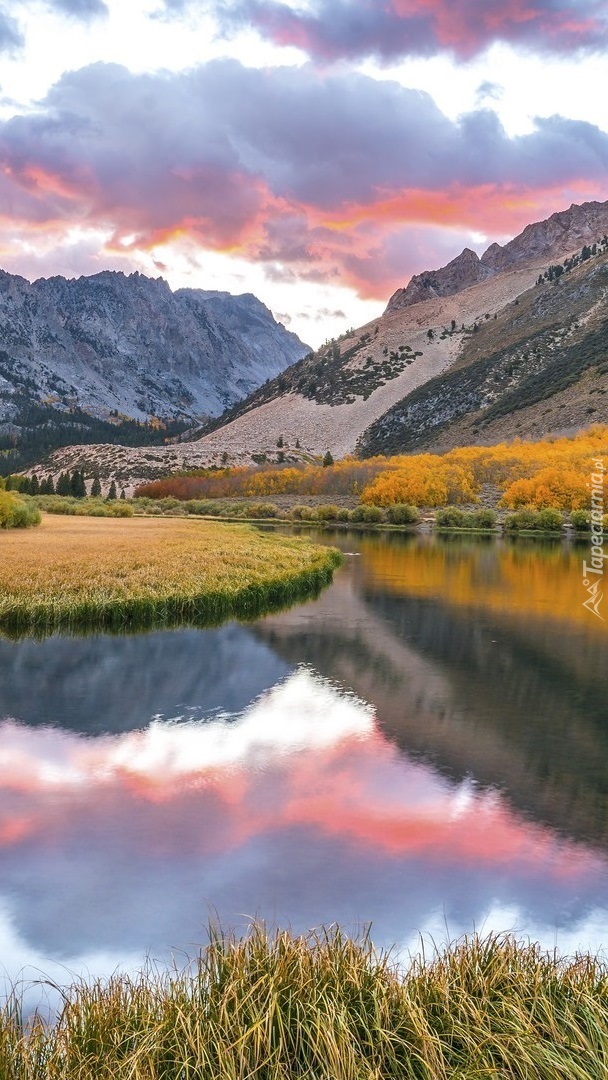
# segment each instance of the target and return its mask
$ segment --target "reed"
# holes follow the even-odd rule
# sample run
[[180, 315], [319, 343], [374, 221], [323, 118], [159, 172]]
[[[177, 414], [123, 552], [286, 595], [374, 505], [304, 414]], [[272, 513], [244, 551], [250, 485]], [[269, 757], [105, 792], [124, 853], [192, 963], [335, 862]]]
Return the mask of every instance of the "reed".
[[178, 624], [211, 625], [229, 617], [249, 618], [314, 594], [331, 580], [332, 573], [342, 557], [334, 549], [314, 545], [297, 538], [271, 536], [246, 526], [186, 520], [113, 519], [45, 516], [39, 528], [25, 533], [6, 532], [0, 536], [0, 630], [12, 634], [41, 634], [68, 629], [100, 629], [121, 630]]
[[243, 939], [212, 930], [209, 944], [187, 971], [146, 971], [134, 978], [119, 974], [105, 982], [79, 983], [65, 993], [58, 1018], [46, 1027], [35, 1019], [27, 1027], [11, 1002], [0, 1019], [0, 1075], [13, 1080], [311, 1080], [596, 1080], [608, 1074], [608, 969], [603, 961], [586, 955], [565, 960], [507, 936], [471, 937], [413, 963], [407, 972], [400, 971], [389, 953], [376, 952], [368, 935], [354, 942], [338, 928], [297, 937], [256, 924]]

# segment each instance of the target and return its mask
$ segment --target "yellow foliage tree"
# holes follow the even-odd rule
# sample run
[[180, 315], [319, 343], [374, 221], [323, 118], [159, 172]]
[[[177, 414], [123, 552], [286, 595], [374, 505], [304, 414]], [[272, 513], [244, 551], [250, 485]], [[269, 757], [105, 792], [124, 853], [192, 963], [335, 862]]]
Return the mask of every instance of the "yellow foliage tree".
[[590, 501], [589, 474], [582, 474], [572, 469], [561, 469], [550, 467], [542, 469], [530, 478], [523, 478], [515, 481], [506, 488], [501, 501], [502, 505], [512, 508], [530, 505], [536, 508], [551, 507], [563, 510], [587, 509]]

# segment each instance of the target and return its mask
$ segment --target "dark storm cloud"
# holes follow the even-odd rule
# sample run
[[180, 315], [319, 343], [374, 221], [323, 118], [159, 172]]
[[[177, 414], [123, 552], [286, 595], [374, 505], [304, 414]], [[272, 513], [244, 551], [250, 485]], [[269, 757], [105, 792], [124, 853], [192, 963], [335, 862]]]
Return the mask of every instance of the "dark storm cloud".
[[[279, 45], [294, 45], [321, 59], [357, 58], [374, 55], [384, 61], [392, 61], [404, 56], [427, 56], [446, 51], [465, 59], [481, 52], [495, 42], [505, 42], [544, 53], [570, 54], [574, 50], [603, 48], [608, 40], [606, 0], [507, 0], [487, 0], [482, 4], [474, 0], [318, 0], [307, 7], [291, 7], [276, 0], [242, 0], [235, 2], [219, 1], [220, 20], [229, 26], [248, 24]], [[165, 0], [166, 9], [180, 10], [187, 6], [185, 0]], [[203, 6], [191, 0], [191, 6]]]

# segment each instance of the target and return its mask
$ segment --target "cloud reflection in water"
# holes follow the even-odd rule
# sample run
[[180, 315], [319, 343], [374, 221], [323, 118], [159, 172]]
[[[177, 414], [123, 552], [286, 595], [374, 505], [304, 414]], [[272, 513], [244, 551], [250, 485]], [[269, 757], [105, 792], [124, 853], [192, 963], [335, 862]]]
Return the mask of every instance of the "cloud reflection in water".
[[46, 957], [75, 962], [86, 956], [157, 956], [202, 942], [210, 908], [229, 926], [256, 914], [301, 929], [338, 920], [352, 927], [371, 921], [379, 943], [406, 942], [441, 917], [453, 934], [481, 926], [497, 909], [516, 913], [521, 926], [552, 944], [555, 927], [576, 928], [605, 906], [605, 863], [598, 855], [514, 814], [495, 791], [479, 789], [471, 779], [453, 784], [430, 767], [413, 761], [382, 734], [368, 705], [302, 666], [240, 713], [201, 720], [186, 716], [154, 720], [143, 730], [93, 739], [57, 728], [29, 728], [9, 720], [0, 726], [0, 879], [7, 912], [4, 963], [9, 971], [15, 957], [38, 958], [43, 971]]

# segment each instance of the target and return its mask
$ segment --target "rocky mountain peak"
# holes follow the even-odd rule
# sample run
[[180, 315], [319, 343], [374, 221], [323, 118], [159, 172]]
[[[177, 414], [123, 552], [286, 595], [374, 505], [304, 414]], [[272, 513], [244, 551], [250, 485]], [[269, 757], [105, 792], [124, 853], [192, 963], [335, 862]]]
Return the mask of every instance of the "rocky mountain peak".
[[394, 311], [428, 299], [453, 295], [498, 273], [562, 257], [600, 239], [608, 229], [608, 202], [595, 201], [582, 204], [572, 204], [569, 209], [555, 213], [545, 220], [528, 225], [520, 234], [503, 246], [494, 241], [480, 257], [467, 247], [454, 259], [442, 268], [413, 276], [408, 285], [397, 290], [389, 300], [386, 312]]
[[444, 267], [438, 270], [426, 271], [412, 277], [407, 287], [397, 290], [390, 299], [385, 312], [401, 309], [422, 301], [454, 294], [485, 279], [491, 274], [482, 264], [476, 252], [466, 246], [461, 253]]
[[105, 270], [92, 276], [69, 279], [58, 276], [33, 282], [0, 271], [0, 424], [17, 421], [19, 410], [35, 400], [63, 411], [77, 407], [100, 419], [116, 414], [140, 420], [156, 417], [198, 420], [216, 415], [305, 355], [309, 348], [274, 319], [270, 311], [254, 295], [233, 296], [224, 292], [187, 289], [172, 291], [165, 279]]

